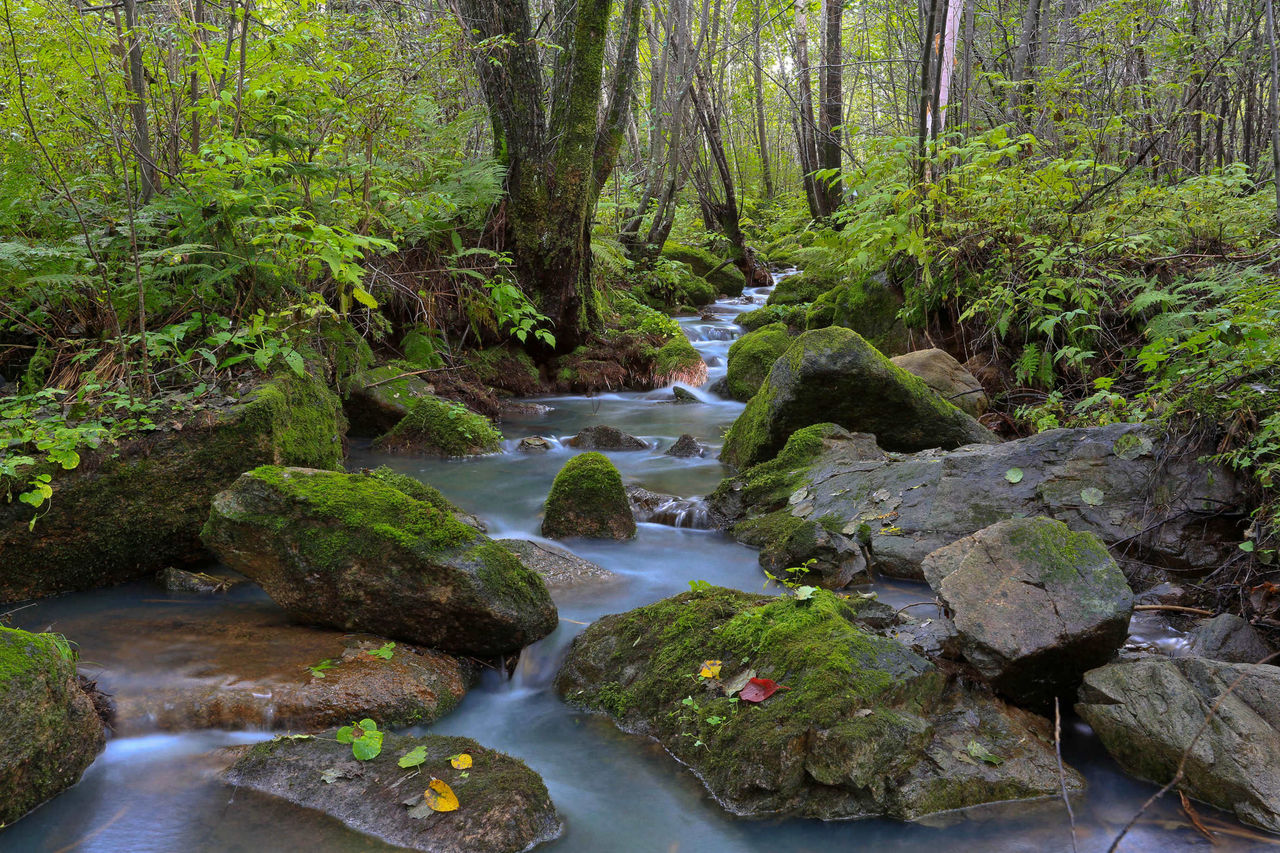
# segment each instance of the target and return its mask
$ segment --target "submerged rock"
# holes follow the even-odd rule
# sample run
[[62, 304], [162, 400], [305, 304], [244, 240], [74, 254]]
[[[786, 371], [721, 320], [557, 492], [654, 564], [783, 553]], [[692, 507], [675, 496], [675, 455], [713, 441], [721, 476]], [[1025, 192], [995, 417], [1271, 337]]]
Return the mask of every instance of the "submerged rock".
[[[1239, 543], [1240, 491], [1233, 473], [1188, 457], [1165, 458], [1157, 432], [1143, 425], [1119, 424], [1091, 428], [1054, 430], [996, 445], [974, 445], [951, 451], [932, 450], [902, 456], [878, 450], [870, 436], [851, 434], [830, 424], [798, 431], [775, 462], [755, 466], [723, 482], [711, 496], [712, 505], [729, 523], [784, 508], [794, 516], [838, 522], [840, 532], [868, 542], [873, 570], [893, 577], [924, 579], [919, 565], [929, 553], [994, 523], [1014, 517], [1046, 516], [1066, 523], [1073, 530], [1092, 532], [1111, 548], [1134, 584], [1164, 565], [1188, 572], [1216, 569]], [[802, 495], [805, 499], [789, 505], [792, 495]]]
[[557, 613], [541, 579], [507, 550], [441, 508], [413, 498], [371, 476], [266, 466], [242, 475], [231, 488], [217, 495], [203, 534], [205, 543], [229, 566], [259, 583], [276, 602], [301, 621], [382, 635], [456, 653], [483, 656], [512, 653], [553, 631], [557, 624]]
[[[609, 714], [624, 731], [651, 736], [695, 772], [717, 801], [734, 814], [813, 817], [831, 819], [885, 816], [911, 820], [935, 812], [1005, 800], [1058, 796], [1060, 778], [1046, 722], [978, 690], [964, 688], [895, 641], [874, 634], [857, 624], [859, 603], [819, 590], [807, 598], [759, 599], [748, 594], [713, 587], [596, 621], [575, 640], [555, 685], [567, 701]], [[778, 684], [777, 691], [757, 704], [726, 693], [747, 684], [750, 676]], [[1068, 789], [1079, 790], [1083, 784], [1077, 773], [1066, 770]], [[701, 678], [705, 662], [719, 670]]]
[[728, 432], [720, 458], [740, 469], [768, 460], [777, 454], [794, 431], [807, 426], [828, 422], [875, 435], [880, 446], [888, 450], [909, 451], [938, 447], [953, 448], [967, 444], [995, 444], [999, 440], [978, 422], [938, 396], [920, 380], [890, 362], [855, 332], [837, 326], [803, 333], [773, 365], [766, 380]]
[[525, 565], [539, 574], [550, 589], [558, 589], [574, 587], [587, 583], [603, 581], [616, 580], [618, 575], [594, 563], [577, 556], [567, 549], [546, 543], [520, 539], [501, 539], [496, 541], [520, 558]]
[[537, 452], [550, 450], [552, 446], [550, 441], [542, 436], [531, 436], [521, 439], [518, 444], [517, 450], [524, 452]]
[[682, 458], [704, 457], [708, 449], [692, 435], [687, 433], [681, 435], [673, 445], [665, 451], [665, 455]]
[[644, 441], [621, 431], [614, 427], [606, 425], [598, 425], [585, 428], [566, 442], [570, 446], [580, 449], [591, 450], [608, 450], [612, 451], [641, 450], [648, 449], [649, 445]]
[[[331, 815], [353, 829], [403, 848], [434, 853], [518, 853], [560, 836], [564, 828], [541, 778], [521, 761], [485, 747], [468, 738], [433, 735], [410, 737], [386, 732], [379, 756], [365, 762], [354, 759], [351, 745], [337, 743], [330, 733], [323, 737], [283, 738], [233, 750], [239, 757], [224, 775], [225, 781]], [[422, 806], [423, 792], [431, 778], [439, 778], [451, 788], [459, 803], [455, 811], [434, 812]], [[416, 748], [424, 752], [420, 774], [405, 785], [408, 772], [397, 765], [398, 759]], [[473, 762], [466, 771], [453, 768], [450, 757], [467, 754]]]
[[941, 397], [963, 411], [975, 417], [984, 413], [988, 409], [989, 401], [982, 385], [966, 368], [948, 353], [940, 349], [934, 348], [910, 352], [890, 358], [893, 364], [920, 378]]
[[0, 626], [0, 827], [18, 820], [28, 812], [75, 784], [105, 745], [104, 727], [91, 699], [78, 680], [74, 654], [63, 638], [49, 634], [36, 634]]
[[625, 488], [636, 521], [661, 524], [678, 528], [703, 529], [713, 529], [714, 525], [710, 512], [704, 500], [700, 497], [686, 498], [654, 492], [636, 485], [632, 485]]
[[52, 472], [55, 498], [38, 510], [39, 520], [34, 529], [28, 527], [33, 508], [17, 501], [0, 503], [0, 603], [104, 586], [154, 575], [168, 567], [206, 561], [209, 556], [198, 538], [213, 496], [249, 468], [268, 463], [336, 469], [341, 461], [343, 421], [337, 397], [317, 378], [288, 374], [272, 379], [223, 408], [194, 412], [184, 421], [174, 421], [151, 433], [83, 453], [76, 469]]
[[557, 474], [546, 502], [541, 532], [546, 537], [556, 539], [580, 537], [626, 540], [635, 536], [636, 524], [619, 472], [603, 453], [589, 452], [573, 457]]
[[499, 451], [503, 435], [483, 416], [471, 411], [463, 404], [428, 395], [414, 401], [406, 415], [388, 432], [377, 440], [376, 445], [384, 450], [424, 452], [450, 457], [479, 455]]
[[678, 385], [672, 388], [673, 399], [676, 403], [683, 404], [693, 404], [702, 402], [699, 398], [686, 388]]
[[756, 329], [735, 340], [729, 349], [727, 371], [725, 379], [727, 392], [732, 398], [742, 401], [749, 401], [765, 381], [774, 363], [791, 345], [793, 339], [786, 324], [777, 322]]
[[1108, 662], [1126, 640], [1134, 595], [1103, 543], [1091, 533], [1071, 531], [1065, 524], [1044, 517], [1002, 521], [930, 554], [922, 563], [923, 574], [952, 614], [962, 654], [997, 690], [1019, 704], [1044, 708], [1056, 696], [1073, 693], [1085, 671]]
[[118, 629], [129, 633], [134, 655], [148, 654], [166, 662], [164, 680], [142, 691], [118, 690], [115, 695], [117, 728], [123, 735], [158, 729], [178, 731], [204, 728], [315, 730], [369, 717], [391, 727], [432, 723], [453, 709], [465, 694], [475, 673], [456, 658], [403, 643], [389, 643], [381, 638], [288, 624], [276, 613], [256, 611], [246, 614], [221, 614], [123, 622]]
[[1276, 833], [1280, 828], [1280, 668], [1265, 665], [1233, 664], [1192, 657], [1175, 658], [1153, 657], [1130, 662], [1114, 663], [1086, 673], [1076, 709], [1097, 734], [1109, 753], [1130, 773], [1161, 785], [1172, 779], [1185, 753], [1188, 757], [1179, 790], [1236, 815], [1240, 820]]
[[1214, 617], [1203, 620], [1189, 633], [1189, 648], [1192, 654], [1215, 660], [1234, 663], [1256, 663], [1268, 657], [1272, 651], [1253, 626], [1241, 617], [1231, 614], [1220, 614]]
[[167, 590], [173, 592], [186, 592], [200, 594], [213, 594], [223, 592], [244, 581], [237, 578], [225, 576], [216, 576], [201, 572], [193, 572], [169, 567], [158, 575], [158, 582]]

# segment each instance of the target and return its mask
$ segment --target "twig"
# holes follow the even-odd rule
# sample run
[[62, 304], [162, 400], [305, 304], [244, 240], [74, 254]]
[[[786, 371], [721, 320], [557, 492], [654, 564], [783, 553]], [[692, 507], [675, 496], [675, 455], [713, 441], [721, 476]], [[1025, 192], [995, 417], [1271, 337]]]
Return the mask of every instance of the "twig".
[[[1247, 669], [1234, 679], [1223, 693], [1215, 700], [1195, 734], [1184, 750], [1174, 775], [1166, 784], [1148, 798], [1120, 832], [1109, 847], [1106, 853], [1115, 853], [1124, 837], [1153, 803], [1174, 788], [1184, 777], [1187, 762], [1194, 747], [1217, 713], [1220, 706], [1249, 673]], [[1257, 664], [1265, 664], [1280, 656], [1280, 651], [1262, 658]]]
[[1134, 605], [1133, 610], [1138, 611], [1166, 611], [1188, 613], [1196, 615], [1209, 616], [1217, 615], [1212, 611], [1199, 608], [1178, 605], [1164, 604], [1145, 604], [1143, 605]]
[[1078, 853], [1076, 834], [1076, 826], [1073, 808], [1070, 802], [1065, 779], [1065, 771], [1061, 751], [1061, 721], [1059, 699], [1055, 695], [1054, 704], [1055, 708], [1054, 731], [1054, 740], [1062, 798], [1068, 814], [1071, 830], [1071, 841], [1073, 853]]
[[942, 610], [943, 608], [941, 604], [936, 600], [931, 601], [926, 601], [916, 602], [905, 605], [894, 612], [895, 618], [905, 610], [913, 607], [930, 605], [935, 606]]
[[370, 388], [385, 384], [402, 378], [434, 372], [448, 371], [452, 368], [443, 367], [445, 368], [433, 368], [410, 371], [365, 385], [364, 388]]

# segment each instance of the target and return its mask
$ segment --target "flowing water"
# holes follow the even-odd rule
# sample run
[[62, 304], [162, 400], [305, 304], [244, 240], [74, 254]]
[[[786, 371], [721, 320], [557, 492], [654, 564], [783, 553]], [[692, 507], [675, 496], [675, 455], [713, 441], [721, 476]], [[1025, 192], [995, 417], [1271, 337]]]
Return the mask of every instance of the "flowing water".
[[[586, 622], [681, 592], [695, 579], [748, 590], [763, 590], [755, 553], [718, 532], [700, 529], [701, 502], [727, 472], [715, 459], [723, 432], [743, 408], [702, 389], [690, 389], [701, 402], [675, 404], [671, 389], [539, 399], [552, 410], [504, 421], [505, 452], [479, 459], [448, 461], [387, 455], [357, 446], [348, 462], [353, 469], [385, 464], [435, 485], [459, 505], [483, 518], [494, 537], [537, 538], [541, 507], [555, 474], [573, 452], [563, 441], [591, 424], [609, 424], [647, 440], [651, 450], [609, 453], [627, 482], [682, 499], [655, 510], [632, 542], [567, 542], [574, 552], [615, 572], [619, 579], [556, 593], [562, 621], [558, 631], [525, 651], [512, 679], [490, 672], [453, 713], [430, 727], [430, 731], [469, 736], [524, 760], [543, 776], [567, 826], [562, 839], [539, 849], [551, 853], [734, 853], [738, 851], [993, 851], [1071, 851], [1069, 819], [1061, 803], [1014, 804], [943, 816], [926, 823], [739, 820], [720, 809], [695, 778], [654, 743], [618, 732], [607, 720], [572, 709], [557, 698], [550, 685], [567, 645]], [[143, 718], [113, 740], [77, 786], [0, 834], [0, 851], [135, 853], [391, 850], [327, 817], [219, 784], [216, 773], [226, 763], [218, 748], [270, 737], [261, 731], [161, 733]], [[143, 582], [45, 600], [13, 613], [15, 627], [61, 631], [79, 645], [84, 671], [123, 704], [186, 683], [221, 678], [211, 661], [219, 655], [254, 655], [254, 667], [269, 666], [270, 646], [230, 646], [265, 624], [286, 631], [280, 612], [260, 590], [247, 583], [220, 597], [172, 593]], [[1079, 850], [1100, 852], [1154, 788], [1123, 776], [1084, 724], [1067, 719], [1063, 734], [1064, 758], [1088, 777], [1089, 792], [1075, 804]], [[763, 302], [769, 290], [761, 287], [745, 300], [716, 303], [718, 319], [682, 318], [681, 326], [709, 364], [710, 384], [724, 375], [728, 346], [741, 330], [731, 319]], [[1127, 851], [1187, 851], [1207, 846], [1170, 804], [1160, 804], [1127, 836]], [[876, 584], [881, 598], [899, 607], [931, 596], [910, 584]], [[685, 432], [712, 448], [705, 458], [677, 459], [662, 452]], [[518, 452], [517, 440], [534, 434], [550, 439], [547, 451]], [[1236, 838], [1219, 845], [1231, 850], [1251, 849], [1260, 843]]]

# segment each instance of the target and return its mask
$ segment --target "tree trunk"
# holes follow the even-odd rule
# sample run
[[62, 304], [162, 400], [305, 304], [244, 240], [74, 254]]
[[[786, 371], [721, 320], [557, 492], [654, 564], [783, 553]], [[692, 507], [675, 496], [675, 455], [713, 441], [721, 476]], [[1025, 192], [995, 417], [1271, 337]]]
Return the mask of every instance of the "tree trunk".
[[840, 129], [843, 122], [842, 93], [842, 0], [822, 0], [823, 25], [821, 43], [822, 65], [819, 72], [819, 97], [820, 105], [818, 137], [818, 168], [826, 172], [834, 171], [835, 175], [825, 175], [816, 182], [816, 194], [822, 217], [830, 216], [838, 208], [843, 194], [842, 181], [839, 176], [842, 158]]
[[1276, 199], [1276, 225], [1280, 230], [1280, 59], [1278, 55], [1276, 25], [1273, 0], [1266, 0], [1267, 35], [1269, 43], [1270, 73], [1269, 95], [1270, 103], [1270, 131], [1273, 169], [1272, 178]]
[[134, 137], [133, 146], [138, 168], [140, 200], [144, 205], [151, 200], [155, 189], [155, 172], [150, 143], [141, 42], [141, 33], [138, 26], [136, 0], [124, 0], [123, 5], [125, 20], [127, 44], [127, 58], [130, 88], [132, 99], [130, 107], [134, 126]]
[[753, 22], [753, 52], [754, 94], [757, 137], [765, 199], [773, 199], [774, 189], [769, 157], [769, 149], [766, 129], [760, 32], [761, 25], [759, 0], [756, 0]]
[[799, 159], [804, 189], [811, 215], [816, 219], [823, 215], [813, 173], [817, 168], [818, 160], [814, 130], [811, 70], [808, 52], [808, 37], [806, 0], [794, 0], [793, 54], [798, 85], [797, 89], [798, 113], [796, 128]]
[[1026, 82], [1028, 78], [1028, 70], [1033, 54], [1033, 47], [1038, 29], [1042, 0], [1027, 0], [1021, 27], [1020, 40], [1014, 55], [1012, 85], [1009, 90], [1010, 121], [1017, 121], [1019, 108], [1026, 93]]

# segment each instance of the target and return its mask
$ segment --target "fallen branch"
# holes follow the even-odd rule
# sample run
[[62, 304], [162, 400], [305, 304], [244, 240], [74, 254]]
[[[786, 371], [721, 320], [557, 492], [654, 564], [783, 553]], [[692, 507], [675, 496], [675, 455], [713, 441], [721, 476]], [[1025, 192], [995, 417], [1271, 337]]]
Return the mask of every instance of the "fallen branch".
[[1062, 797], [1069, 819], [1071, 831], [1071, 841], [1073, 853], [1078, 853], [1076, 834], [1076, 824], [1073, 809], [1071, 805], [1066, 785], [1065, 772], [1061, 750], [1061, 720], [1059, 699], [1055, 695], [1054, 742]]
[[1205, 616], [1213, 616], [1217, 615], [1212, 611], [1199, 608], [1178, 605], [1164, 604], [1146, 604], [1144, 605], [1135, 605], [1132, 610], [1139, 611], [1166, 611], [1186, 613]]

